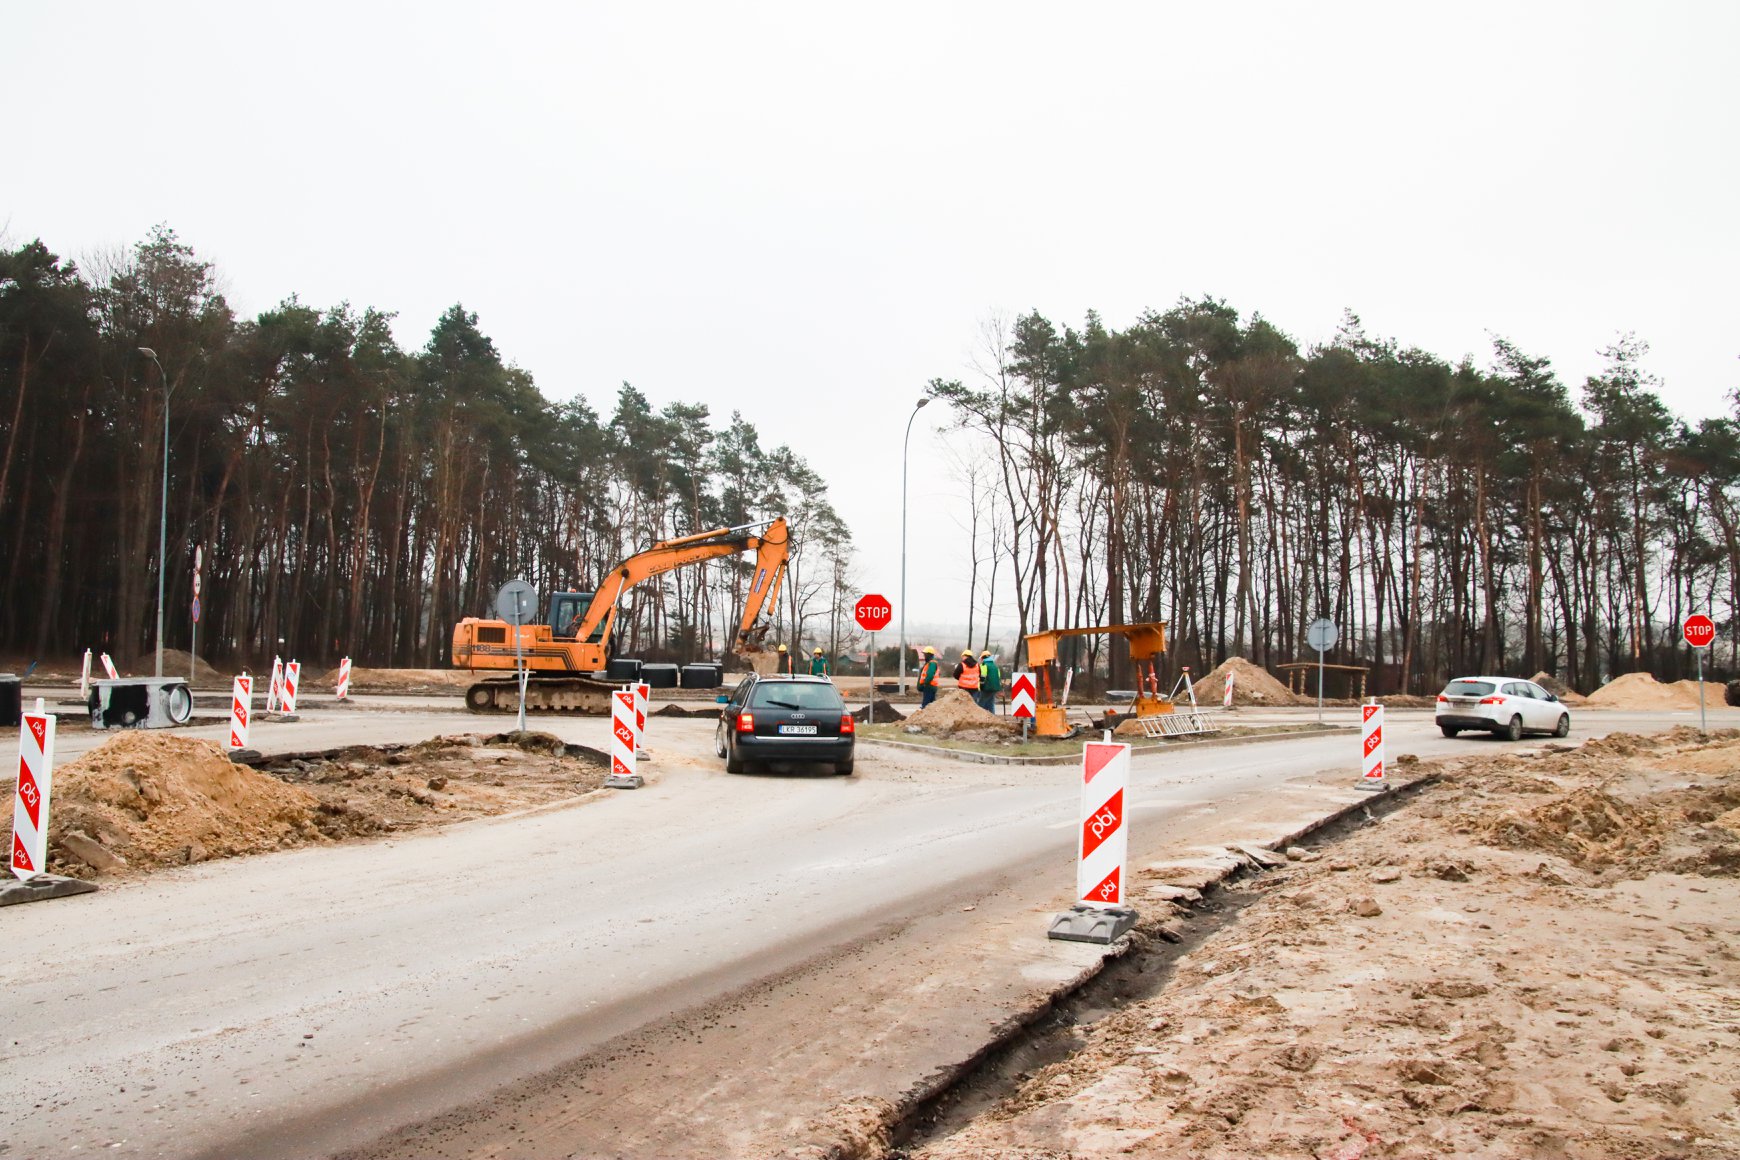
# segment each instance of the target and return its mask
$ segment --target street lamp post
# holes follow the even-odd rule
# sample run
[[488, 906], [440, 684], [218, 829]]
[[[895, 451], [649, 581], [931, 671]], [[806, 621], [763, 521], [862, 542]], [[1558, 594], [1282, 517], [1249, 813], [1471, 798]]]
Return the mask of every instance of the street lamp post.
[[163, 647], [165, 607], [167, 489], [169, 478], [168, 456], [169, 450], [169, 406], [171, 387], [160, 361], [152, 348], [140, 346], [137, 350], [157, 365], [164, 392], [163, 419], [163, 465], [160, 507], [160, 528], [158, 562], [158, 580], [155, 649], [155, 676], [161, 678], [163, 674]]
[[905, 614], [906, 610], [906, 553], [907, 531], [907, 460], [911, 428], [918, 411], [928, 404], [930, 398], [922, 397], [917, 402], [909, 418], [903, 441], [902, 474], [901, 582], [900, 589], [900, 637], [899, 654], [900, 658], [899, 685], [901, 693], [905, 694], [906, 658]]

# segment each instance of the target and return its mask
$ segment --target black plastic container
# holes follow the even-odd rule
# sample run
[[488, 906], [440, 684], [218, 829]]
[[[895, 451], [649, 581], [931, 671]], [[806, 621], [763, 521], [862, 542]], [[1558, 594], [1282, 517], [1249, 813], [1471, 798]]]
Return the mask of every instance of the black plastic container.
[[679, 682], [678, 665], [649, 663], [641, 665], [640, 680], [652, 688], [676, 688]]
[[22, 701], [22, 678], [11, 674], [0, 674], [0, 726], [16, 727], [21, 723]]

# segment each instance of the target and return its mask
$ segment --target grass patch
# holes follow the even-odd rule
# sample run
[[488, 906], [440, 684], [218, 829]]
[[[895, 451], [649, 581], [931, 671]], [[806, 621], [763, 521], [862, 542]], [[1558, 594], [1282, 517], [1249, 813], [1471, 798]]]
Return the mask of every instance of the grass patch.
[[[968, 741], [933, 737], [923, 733], [907, 734], [903, 723], [869, 725], [861, 723], [857, 728], [858, 737], [874, 741], [888, 741], [945, 751], [962, 751], [1008, 757], [1059, 757], [1080, 755], [1086, 741], [1101, 739], [1099, 733], [1088, 733], [1068, 740], [1031, 738], [1024, 743], [1017, 737], [1005, 742]], [[1321, 731], [1328, 732], [1345, 731], [1345, 727], [1310, 722], [1296, 725], [1227, 726], [1212, 734], [1170, 739], [1125, 738], [1136, 752], [1189, 745], [1198, 740]]]

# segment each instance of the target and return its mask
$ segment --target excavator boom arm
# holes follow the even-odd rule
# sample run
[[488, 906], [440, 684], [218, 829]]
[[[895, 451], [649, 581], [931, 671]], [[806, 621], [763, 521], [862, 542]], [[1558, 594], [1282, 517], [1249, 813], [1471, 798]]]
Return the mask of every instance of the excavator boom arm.
[[753, 549], [757, 552], [756, 572], [735, 644], [739, 651], [757, 651], [753, 648], [744, 649], [756, 618], [771, 593], [775, 593], [786, 562], [789, 534], [784, 518], [774, 519], [759, 534], [746, 530], [760, 525], [716, 529], [674, 540], [660, 542], [622, 562], [611, 574], [603, 579], [573, 635], [582, 640], [589, 640], [602, 626], [608, 635], [624, 591], [646, 580], [684, 566]]

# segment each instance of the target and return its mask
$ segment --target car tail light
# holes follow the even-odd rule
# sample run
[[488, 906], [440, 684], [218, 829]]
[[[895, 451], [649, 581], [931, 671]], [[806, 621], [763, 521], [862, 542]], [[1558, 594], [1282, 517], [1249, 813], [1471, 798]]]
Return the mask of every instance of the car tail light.
[[849, 713], [843, 713], [840, 724], [840, 735], [855, 734], [855, 718]]
[[1437, 695], [1437, 702], [1442, 703], [1449, 703], [1449, 698], [1442, 694]]
[[1484, 705], [1501, 705], [1505, 703], [1505, 697], [1502, 695], [1493, 695], [1481, 699], [1479, 704]]
[[753, 733], [754, 729], [754, 719], [752, 713], [748, 712], [740, 712], [737, 717], [736, 724], [736, 731], [742, 733]]

